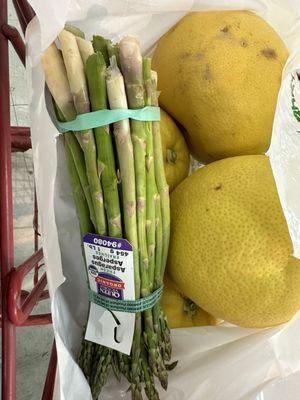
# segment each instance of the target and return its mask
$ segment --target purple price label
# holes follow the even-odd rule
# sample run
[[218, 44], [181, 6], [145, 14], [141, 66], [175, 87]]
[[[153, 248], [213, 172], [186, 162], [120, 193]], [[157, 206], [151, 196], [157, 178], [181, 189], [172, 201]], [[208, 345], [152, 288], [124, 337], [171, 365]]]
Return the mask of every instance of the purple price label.
[[123, 300], [123, 292], [125, 288], [125, 283], [118, 277], [112, 274], [103, 272], [102, 273], [101, 271], [95, 279], [97, 286], [97, 293], [110, 298], [114, 298], [119, 300]]
[[99, 245], [103, 247], [116, 249], [123, 250], [132, 251], [132, 247], [130, 244], [126, 239], [120, 238], [109, 237], [102, 235], [87, 233], [84, 237], [84, 243], [92, 244], [95, 245]]

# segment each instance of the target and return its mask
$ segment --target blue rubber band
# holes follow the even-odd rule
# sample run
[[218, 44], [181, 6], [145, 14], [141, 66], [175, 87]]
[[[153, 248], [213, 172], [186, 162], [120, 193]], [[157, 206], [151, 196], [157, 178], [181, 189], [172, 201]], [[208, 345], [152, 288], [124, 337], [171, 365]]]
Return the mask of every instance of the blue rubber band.
[[113, 311], [118, 311], [130, 313], [137, 313], [142, 312], [153, 307], [158, 301], [161, 297], [163, 292], [163, 285], [146, 297], [135, 300], [124, 300], [109, 298], [105, 296], [98, 294], [90, 289], [88, 293], [89, 295], [89, 301], [95, 304], [103, 307], [108, 310]]
[[68, 122], [62, 122], [56, 121], [56, 127], [60, 133], [64, 133], [68, 131], [82, 131], [108, 125], [125, 119], [132, 119], [142, 121], [160, 121], [160, 108], [152, 106], [147, 106], [140, 109], [119, 109], [109, 110], [109, 109], [94, 111], [88, 113], [80, 114], [73, 120]]

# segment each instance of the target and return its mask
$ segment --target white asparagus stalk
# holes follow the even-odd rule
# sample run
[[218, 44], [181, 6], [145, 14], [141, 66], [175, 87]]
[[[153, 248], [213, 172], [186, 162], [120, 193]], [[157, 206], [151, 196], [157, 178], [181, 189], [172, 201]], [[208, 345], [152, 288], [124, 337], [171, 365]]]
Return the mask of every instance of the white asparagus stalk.
[[86, 62], [89, 56], [94, 53], [94, 51], [93, 46], [91, 42], [84, 39], [80, 37], [76, 37], [76, 39], [78, 47], [84, 66], [86, 65]]
[[[66, 70], [61, 53], [53, 42], [47, 49], [42, 56], [42, 63], [45, 75], [46, 83], [51, 94], [58, 109], [61, 113], [66, 121], [72, 121], [76, 116], [76, 111], [74, 106], [73, 97], [71, 92]], [[90, 218], [95, 226], [95, 214], [88, 181], [84, 165], [84, 161], [82, 152], [75, 136], [72, 132], [68, 132], [64, 135], [66, 144], [72, 154], [76, 168], [88, 205], [90, 214]]]
[[[90, 112], [90, 107], [87, 84], [83, 64], [75, 36], [71, 33], [63, 29], [59, 36], [64, 61], [76, 111], [79, 114]], [[104, 206], [103, 194], [97, 167], [97, 155], [93, 130], [89, 129], [82, 132], [77, 133], [78, 141], [79, 139], [84, 152], [87, 175], [90, 187], [91, 194], [95, 212], [96, 231], [100, 234], [106, 234], [106, 220]]]
[[58, 107], [63, 113], [66, 120], [71, 120], [75, 119], [76, 115], [76, 111], [74, 106], [73, 97], [70, 88], [65, 66], [63, 60], [59, 51], [53, 42], [45, 51], [42, 56], [42, 63], [46, 82], [50, 92], [55, 102]]
[[87, 85], [85, 76], [84, 67], [79, 50], [77, 43], [76, 38], [73, 34], [65, 30], [63, 30], [58, 36], [61, 46], [63, 57], [64, 63], [66, 68], [68, 80], [73, 98], [76, 111], [79, 114], [89, 112], [90, 108]]

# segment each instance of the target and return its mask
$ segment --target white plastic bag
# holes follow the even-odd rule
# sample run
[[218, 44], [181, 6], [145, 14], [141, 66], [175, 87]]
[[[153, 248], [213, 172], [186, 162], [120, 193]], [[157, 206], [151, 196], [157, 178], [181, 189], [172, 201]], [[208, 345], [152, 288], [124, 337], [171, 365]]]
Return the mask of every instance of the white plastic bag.
[[[139, 36], [143, 50], [147, 52], [151, 50], [160, 36], [188, 12], [195, 10], [236, 9], [249, 9], [255, 11], [270, 23], [279, 33], [288, 46], [291, 55], [286, 66], [275, 118], [271, 147], [269, 153], [280, 197], [294, 246], [294, 254], [300, 257], [300, 204], [299, 200], [300, 174], [300, 124], [293, 114], [291, 106], [291, 82], [296, 103], [300, 105], [300, 88], [296, 70], [300, 65], [300, 8], [296, 10], [297, 0], [234, 0], [230, 2], [221, 0], [29, 0], [37, 15], [28, 28], [26, 36], [28, 54], [27, 61], [28, 74], [31, 84], [31, 125], [37, 194], [41, 217], [43, 245], [49, 285], [52, 301], [53, 325], [57, 346], [59, 373], [57, 398], [64, 400], [86, 400], [91, 398], [89, 387], [76, 362], [76, 358], [87, 313], [87, 292], [83, 258], [81, 252], [79, 230], [61, 142], [47, 112], [44, 95], [44, 77], [40, 61], [41, 52], [54, 40], [66, 21], [72, 22], [84, 30], [88, 38], [97, 33], [116, 40], [123, 34], [135, 34]], [[262, 400], [297, 399], [299, 394], [300, 354], [300, 313], [288, 324], [264, 330], [245, 329], [227, 324], [217, 326], [172, 330], [174, 358], [179, 360], [178, 367], [170, 373], [168, 392], [160, 391], [161, 399], [184, 400]], [[126, 382], [118, 386], [111, 376], [109, 382], [101, 394], [102, 399], [129, 399]]]

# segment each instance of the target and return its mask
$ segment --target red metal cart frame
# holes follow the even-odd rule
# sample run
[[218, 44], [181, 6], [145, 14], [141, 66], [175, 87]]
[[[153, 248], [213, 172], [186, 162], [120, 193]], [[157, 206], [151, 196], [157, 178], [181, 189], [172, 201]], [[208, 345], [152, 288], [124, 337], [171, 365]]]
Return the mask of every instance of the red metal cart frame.
[[[30, 130], [26, 127], [10, 127], [10, 121], [8, 41], [10, 41], [23, 64], [25, 65], [25, 46], [22, 38], [16, 28], [7, 24], [7, 0], [0, 0], [0, 207], [0, 256], [1, 278], [1, 314], [2, 336], [2, 400], [16, 400], [16, 326], [25, 326], [42, 325], [51, 323], [51, 314], [30, 315], [37, 302], [48, 297], [48, 293], [45, 289], [47, 282], [45, 273], [39, 278], [39, 269], [43, 256], [42, 249], [38, 249], [38, 233], [37, 229], [38, 223], [37, 204], [35, 198], [34, 227], [34, 235], [35, 253], [20, 266], [14, 267], [13, 215], [12, 190], [12, 174], [11, 155], [12, 151], [26, 151], [31, 147]], [[44, 400], [52, 400], [56, 369], [56, 350], [54, 342], [52, 350], [42, 398]], [[26, 0], [13, 0], [14, 6], [24, 33], [27, 25], [34, 16], [34, 12]], [[34, 286], [30, 293], [22, 290], [22, 284], [26, 275], [34, 268]]]

